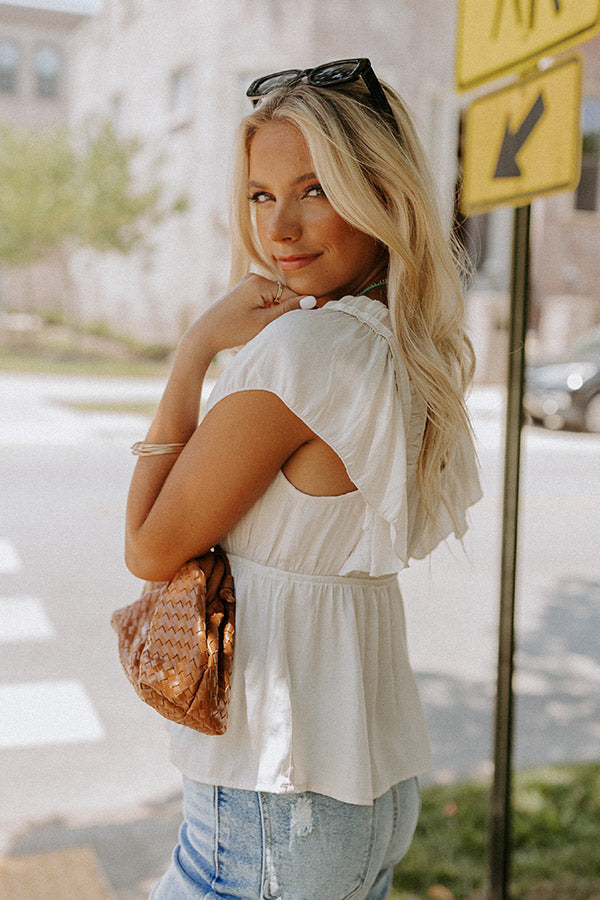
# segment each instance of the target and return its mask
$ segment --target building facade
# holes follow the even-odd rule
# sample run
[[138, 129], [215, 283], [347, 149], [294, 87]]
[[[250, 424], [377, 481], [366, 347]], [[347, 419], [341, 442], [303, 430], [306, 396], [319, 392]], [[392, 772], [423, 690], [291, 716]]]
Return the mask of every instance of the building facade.
[[447, 218], [451, 220], [456, 166], [457, 101], [451, 82], [452, 41], [439, 41], [439, 35], [453, 32], [452, 6], [427, 0], [366, 4], [353, 0], [333, 0], [325, 5], [317, 0], [162, 0], [105, 0], [103, 11], [79, 32], [73, 72], [72, 124], [86, 129], [109, 117], [123, 135], [138, 135], [144, 148], [138, 160], [141, 179], [156, 170], [173, 198], [184, 192], [190, 204], [186, 213], [172, 217], [149, 236], [149, 247], [127, 257], [78, 250], [71, 265], [80, 307], [87, 317], [103, 315], [135, 334], [155, 340], [174, 340], [185, 326], [226, 290], [229, 269], [228, 184], [234, 136], [240, 117], [251, 108], [244, 89], [257, 75], [292, 67], [305, 67], [336, 58], [369, 55], [378, 74], [399, 89], [413, 110], [431, 154]]
[[[401, 92], [414, 116], [436, 176], [442, 211], [449, 228], [454, 218], [460, 115], [472, 97], [456, 94], [453, 83], [456, 4], [430, 0], [381, 0], [376, 5], [354, 0], [213, 0], [104, 0], [101, 11], [70, 28], [70, 63], [59, 81], [68, 80], [66, 115], [75, 133], [93, 130], [109, 119], [123, 136], [139, 137], [142, 149], [136, 159], [135, 174], [141, 186], [157, 178], [163, 183], [166, 204], [185, 194], [188, 208], [149, 231], [145, 245], [128, 256], [77, 249], [70, 256], [67, 306], [87, 321], [103, 320], [112, 327], [150, 341], [171, 342], [226, 289], [229, 269], [228, 185], [236, 123], [250, 107], [244, 95], [247, 84], [258, 75], [291, 67], [303, 68], [331, 59], [369, 55], [378, 74]], [[583, 176], [577, 191], [534, 201], [532, 235], [533, 313], [532, 352], [542, 355], [558, 352], [577, 334], [600, 319], [600, 37], [582, 46], [586, 61]], [[482, 381], [503, 378], [508, 320], [512, 209], [501, 209], [467, 221], [465, 230], [477, 271], [468, 298], [471, 331], [479, 359], [478, 375]], [[48, 12], [47, 34], [59, 24], [58, 14]], [[30, 38], [29, 59], [38, 45], [51, 40]]]
[[54, 11], [0, 2], [0, 122], [35, 130], [67, 122], [70, 79], [69, 64], [70, 60], [69, 45], [73, 30], [83, 23], [87, 17], [80, 13]]
[[[71, 78], [70, 66], [72, 37], [74, 32], [88, 17], [80, 12], [59, 11], [0, 2], [0, 125], [37, 131], [58, 126], [66, 126], [69, 117]], [[24, 269], [5, 269], [0, 272], [0, 310], [26, 310], [63, 307], [69, 288], [68, 266], [59, 254]]]

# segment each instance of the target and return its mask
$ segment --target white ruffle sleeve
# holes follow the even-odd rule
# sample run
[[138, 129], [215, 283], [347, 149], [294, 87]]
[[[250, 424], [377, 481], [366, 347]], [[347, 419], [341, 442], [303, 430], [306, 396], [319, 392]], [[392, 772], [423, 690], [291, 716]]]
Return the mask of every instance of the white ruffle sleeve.
[[318, 309], [292, 311], [275, 320], [235, 355], [212, 391], [208, 404], [209, 410], [228, 394], [246, 390], [266, 390], [276, 395], [340, 456], [352, 481], [362, 493], [367, 505], [363, 540], [354, 548], [341, 574], [360, 572], [376, 575], [397, 571], [408, 565], [410, 557], [423, 558], [453, 530], [459, 538], [467, 529], [466, 509], [481, 497], [475, 454], [467, 438], [461, 445], [455, 470], [445, 475], [449, 508], [442, 509], [434, 528], [427, 524], [416, 486], [416, 467], [425, 421], [424, 404], [414, 395], [392, 331], [387, 308], [381, 303], [364, 298], [346, 297]]

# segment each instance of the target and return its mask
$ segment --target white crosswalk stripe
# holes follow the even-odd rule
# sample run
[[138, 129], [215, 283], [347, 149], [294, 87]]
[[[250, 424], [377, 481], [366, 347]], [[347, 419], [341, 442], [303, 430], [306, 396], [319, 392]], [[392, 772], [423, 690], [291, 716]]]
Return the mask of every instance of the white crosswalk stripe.
[[15, 548], [11, 542], [5, 539], [0, 539], [0, 574], [4, 573], [9, 574], [20, 572], [23, 567], [22, 562]]
[[[104, 739], [104, 730], [82, 683], [68, 680], [39, 680], [26, 683], [11, 683], [0, 685], [0, 748], [20, 748], [44, 745], [98, 741]], [[32, 642], [50, 641], [56, 638], [56, 631], [44, 608], [42, 600], [34, 596], [24, 595], [0, 596], [0, 644], [16, 644], [25, 645]], [[23, 571], [23, 563], [14, 545], [8, 539], [0, 539], [0, 575], [9, 575]]]
[[10, 643], [20, 641], [40, 641], [52, 639], [55, 635], [55, 629], [46, 614], [41, 600], [35, 597], [21, 596], [17, 597], [0, 597], [0, 643]]
[[52, 744], [76, 743], [103, 740], [104, 731], [83, 685], [76, 681], [40, 681], [0, 686], [0, 748], [19, 748]]

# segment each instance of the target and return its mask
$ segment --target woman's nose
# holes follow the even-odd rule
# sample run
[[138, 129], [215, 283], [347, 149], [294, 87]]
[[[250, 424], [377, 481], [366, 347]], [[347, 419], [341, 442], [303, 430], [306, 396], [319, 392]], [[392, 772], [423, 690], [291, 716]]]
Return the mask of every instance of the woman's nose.
[[281, 242], [297, 240], [301, 232], [301, 224], [293, 209], [288, 204], [282, 204], [276, 206], [270, 219], [268, 231], [270, 240], [274, 242]]

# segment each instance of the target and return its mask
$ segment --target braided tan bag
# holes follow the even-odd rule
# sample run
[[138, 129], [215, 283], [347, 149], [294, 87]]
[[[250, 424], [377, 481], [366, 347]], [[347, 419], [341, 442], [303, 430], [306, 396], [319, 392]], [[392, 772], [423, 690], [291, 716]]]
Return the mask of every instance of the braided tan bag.
[[170, 582], [146, 583], [139, 600], [113, 613], [110, 623], [117, 633], [120, 659], [127, 676], [139, 696], [164, 717], [206, 734], [217, 735], [226, 732], [235, 629], [235, 602], [231, 572], [225, 553], [218, 547], [202, 557], [187, 562]]

